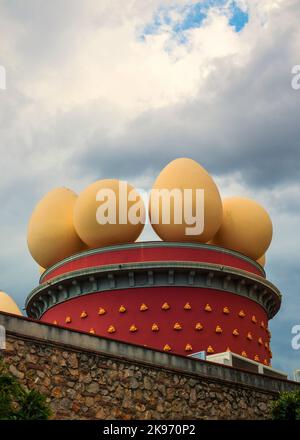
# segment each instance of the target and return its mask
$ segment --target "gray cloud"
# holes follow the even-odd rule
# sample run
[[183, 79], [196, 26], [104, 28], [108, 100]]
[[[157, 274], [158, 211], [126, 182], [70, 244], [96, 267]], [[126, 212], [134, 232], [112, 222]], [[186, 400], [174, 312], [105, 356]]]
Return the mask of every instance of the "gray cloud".
[[265, 48], [265, 52], [258, 54], [258, 59], [242, 67], [234, 65], [232, 58], [216, 64], [216, 72], [208, 81], [205, 93], [214, 95], [209, 100], [203, 99], [202, 92], [187, 102], [161, 109], [146, 112], [129, 123], [121, 136], [110, 138], [108, 134], [95, 131], [87, 141], [88, 148], [79, 151], [73, 159], [90, 172], [100, 163], [104, 176], [120, 170], [124, 177], [137, 174], [146, 163], [149, 168], [158, 170], [167, 162], [177, 156], [188, 155], [199, 161], [212, 172], [219, 175], [240, 172], [247, 183], [254, 187], [265, 185], [270, 188], [285, 182], [299, 181], [298, 165], [300, 158], [300, 126], [298, 122], [300, 109], [300, 93], [292, 90], [290, 69], [295, 61], [289, 45], [295, 32], [291, 29], [284, 46], [280, 41], [280, 37], [274, 35], [274, 46]]
[[[291, 66], [300, 63], [299, 7], [296, 0], [287, 0], [273, 16], [261, 40], [245, 38], [245, 54], [219, 56], [210, 60], [210, 72], [205, 80], [197, 81], [193, 93], [163, 104], [145, 106], [142, 111], [131, 110], [130, 98], [125, 106], [123, 94], [118, 102], [109, 95], [116, 88], [121, 93], [130, 83], [135, 100], [135, 82], [127, 83], [126, 61], [119, 59], [124, 49], [119, 29], [125, 24], [134, 27], [151, 17], [156, 0], [151, 7], [142, 1], [119, 8], [117, 0], [113, 2], [115, 14], [111, 12], [111, 2], [58, 1], [42, 3], [35, 0], [1, 2], [0, 25], [4, 32], [0, 45], [1, 54], [0, 64], [4, 64], [8, 73], [8, 90], [0, 95], [0, 141], [1, 163], [0, 186], [0, 288], [12, 294], [22, 307], [29, 291], [37, 284], [38, 271], [27, 250], [26, 243], [27, 222], [34, 205], [48, 190], [58, 186], [73, 187], [78, 192], [95, 179], [113, 177], [137, 181], [154, 180], [163, 166], [176, 157], [188, 156], [197, 160], [212, 173], [221, 178], [231, 178], [255, 198], [264, 200], [273, 217], [276, 230], [273, 245], [268, 254], [267, 274], [281, 289], [284, 295], [283, 309], [272, 323], [274, 366], [289, 370], [300, 366], [300, 354], [290, 349], [290, 330], [293, 324], [300, 324], [299, 276], [298, 251], [300, 245], [297, 223], [300, 213], [299, 196], [300, 124], [300, 93], [291, 89]], [[87, 80], [80, 82], [80, 74], [95, 69], [95, 76], [101, 78], [92, 91], [85, 89]], [[118, 71], [112, 84], [102, 84], [102, 71], [106, 68]], [[148, 97], [157, 92], [155, 80], [150, 76], [143, 90]], [[134, 64], [133, 72], [139, 72], [138, 56], [132, 60], [128, 54], [128, 64]], [[97, 48], [85, 59], [85, 53], [91, 41]], [[158, 67], [149, 63], [149, 71]], [[83, 70], [76, 76], [75, 67]], [[151, 57], [145, 46], [145, 57]], [[98, 56], [101, 64], [93, 64]], [[74, 89], [69, 87], [76, 78]]]

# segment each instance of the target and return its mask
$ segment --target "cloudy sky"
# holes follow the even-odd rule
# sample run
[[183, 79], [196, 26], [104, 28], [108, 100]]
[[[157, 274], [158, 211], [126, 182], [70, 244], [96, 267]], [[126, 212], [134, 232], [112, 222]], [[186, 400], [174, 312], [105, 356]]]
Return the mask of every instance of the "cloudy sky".
[[291, 348], [291, 328], [300, 322], [299, 218], [300, 214], [300, 92], [291, 87], [292, 67], [300, 63], [300, 15], [299, 0], [207, 0], [203, 1], [179, 0], [54, 0], [47, 2], [40, 0], [0, 0], [0, 65], [6, 69], [6, 90], [0, 90], [0, 149], [1, 153], [0, 186], [0, 288], [8, 292], [23, 306], [28, 293], [38, 282], [38, 270], [27, 249], [26, 240], [27, 223], [34, 205], [50, 189], [60, 186], [70, 187], [79, 192], [89, 183], [103, 177], [123, 178], [142, 188], [149, 188], [163, 166], [176, 157], [187, 156], [199, 161], [215, 177], [223, 196], [238, 195], [251, 197], [261, 202], [271, 214], [274, 225], [274, 239], [267, 256], [267, 275], [283, 292], [283, 308], [271, 324], [273, 336], [274, 367], [288, 371], [300, 367], [300, 352]]

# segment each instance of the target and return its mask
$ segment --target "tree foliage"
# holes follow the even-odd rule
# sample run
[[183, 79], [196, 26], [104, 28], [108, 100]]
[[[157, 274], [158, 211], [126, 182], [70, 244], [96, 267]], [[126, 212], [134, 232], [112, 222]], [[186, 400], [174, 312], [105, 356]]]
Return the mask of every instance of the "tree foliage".
[[39, 420], [46, 419], [50, 416], [51, 412], [44, 396], [35, 390], [28, 390], [18, 382], [18, 381], [7, 369], [3, 361], [0, 360], [0, 420]]
[[273, 403], [272, 408], [272, 415], [273, 419], [278, 420], [300, 420], [300, 390], [293, 392], [285, 392], [281, 393], [278, 399]]

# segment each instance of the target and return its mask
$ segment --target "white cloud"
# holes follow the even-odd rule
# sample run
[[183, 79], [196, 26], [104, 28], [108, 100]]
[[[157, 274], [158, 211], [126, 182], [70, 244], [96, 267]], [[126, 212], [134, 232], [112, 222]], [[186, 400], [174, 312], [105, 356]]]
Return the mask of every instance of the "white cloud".
[[[50, 2], [9, 0], [0, 3], [0, 62], [7, 70], [7, 91], [0, 91], [0, 150], [2, 162], [0, 181], [0, 200], [3, 213], [0, 219], [1, 248], [0, 253], [2, 287], [14, 294], [21, 305], [38, 278], [37, 271], [26, 250], [26, 223], [34, 204], [46, 191], [56, 186], [70, 186], [79, 191], [93, 179], [110, 173], [114, 177], [127, 177], [139, 186], [150, 185], [164, 163], [178, 156], [192, 156], [214, 173], [224, 194], [239, 194], [258, 199], [270, 210], [275, 226], [274, 241], [270, 253], [268, 270], [272, 279], [278, 283], [289, 299], [284, 307], [285, 319], [278, 318], [278, 325], [288, 326], [299, 310], [299, 297], [291, 270], [295, 270], [300, 243], [297, 232], [299, 215], [299, 128], [300, 94], [291, 89], [291, 66], [300, 63], [299, 5], [297, 0], [240, 0], [241, 7], [248, 9], [250, 16], [249, 24], [238, 34], [228, 23], [228, 19], [214, 9], [200, 27], [186, 30], [186, 44], [180, 43], [169, 26], [162, 27], [159, 33], [139, 39], [140, 32], [152, 19], [160, 5], [174, 5], [173, 1], [71, 0], [54, 0]], [[186, 0], [175, 3], [185, 5]]]

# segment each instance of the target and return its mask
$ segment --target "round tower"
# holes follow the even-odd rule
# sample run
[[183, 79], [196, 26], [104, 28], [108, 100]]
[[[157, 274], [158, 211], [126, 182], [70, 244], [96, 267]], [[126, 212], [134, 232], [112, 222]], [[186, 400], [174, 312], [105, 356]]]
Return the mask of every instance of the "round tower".
[[108, 338], [182, 355], [204, 351], [208, 354], [230, 351], [269, 366], [272, 356], [268, 323], [280, 309], [281, 295], [277, 288], [266, 279], [263, 267], [253, 260], [237, 252], [207, 244], [164, 242], [157, 241], [117, 245], [82, 252], [65, 259], [48, 268], [41, 276], [40, 283], [28, 296], [26, 306], [28, 316], [42, 321]]

